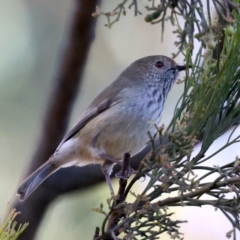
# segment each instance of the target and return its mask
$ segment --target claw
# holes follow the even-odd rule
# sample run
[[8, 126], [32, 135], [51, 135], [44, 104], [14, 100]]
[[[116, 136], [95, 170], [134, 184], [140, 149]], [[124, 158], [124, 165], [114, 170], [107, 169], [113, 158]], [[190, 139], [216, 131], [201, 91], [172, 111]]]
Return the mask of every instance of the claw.
[[116, 173], [115, 176], [115, 177], [123, 179], [128, 179], [132, 174], [136, 174], [136, 171], [129, 166], [127, 170], [126, 169], [123, 176], [122, 174], [122, 170]]

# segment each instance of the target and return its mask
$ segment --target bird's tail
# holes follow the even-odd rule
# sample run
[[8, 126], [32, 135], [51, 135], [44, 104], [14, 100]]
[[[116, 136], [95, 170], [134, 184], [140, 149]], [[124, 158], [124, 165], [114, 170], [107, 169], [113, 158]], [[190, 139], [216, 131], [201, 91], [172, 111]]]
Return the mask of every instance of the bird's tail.
[[19, 188], [17, 193], [19, 196], [20, 201], [24, 201], [42, 182], [59, 168], [59, 167], [50, 160], [47, 161], [47, 162], [40, 167], [28, 177], [26, 178]]

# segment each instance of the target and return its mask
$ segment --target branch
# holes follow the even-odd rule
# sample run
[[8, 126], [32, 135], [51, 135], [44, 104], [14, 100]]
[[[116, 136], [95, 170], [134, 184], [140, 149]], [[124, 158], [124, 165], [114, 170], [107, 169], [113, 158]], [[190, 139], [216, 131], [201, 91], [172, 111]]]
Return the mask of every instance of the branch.
[[130, 176], [127, 174], [129, 176], [125, 177], [126, 172], [128, 172], [130, 166], [129, 164], [130, 156], [129, 152], [126, 152], [124, 155], [123, 164], [122, 168], [120, 172], [119, 187], [118, 194], [114, 200], [112, 208], [112, 212], [108, 220], [107, 232], [108, 231], [109, 231], [115, 227], [118, 223], [121, 220], [119, 219], [125, 215], [117, 210], [113, 209], [120, 204], [125, 201], [125, 195], [124, 197], [125, 189], [127, 184], [127, 180]]
[[154, 205], [161, 206], [168, 206], [175, 203], [178, 203], [185, 200], [189, 200], [189, 198], [192, 198], [203, 195], [204, 193], [208, 193], [209, 192], [213, 189], [215, 189], [226, 186], [229, 184], [233, 184], [238, 183], [240, 182], [240, 177], [234, 177], [217, 183], [213, 183], [207, 184], [201, 188], [196, 190], [196, 191], [176, 197], [168, 198], [161, 201], [156, 202]]
[[[75, 0], [75, 4], [71, 24], [70, 23], [68, 38], [60, 56], [60, 62], [55, 75], [56, 76], [53, 80], [52, 92], [47, 107], [40, 137], [39, 143], [32, 158], [30, 167], [27, 172], [27, 175], [32, 172], [49, 158], [56, 148], [65, 133], [69, 120], [73, 104], [79, 90], [83, 77], [83, 75], [90, 47], [94, 37], [96, 22], [96, 18], [92, 18], [91, 14], [94, 10], [96, 5], [100, 4], [100, 0], [91, 1], [85, 0]], [[62, 182], [62, 172], [56, 174], [44, 184], [29, 199], [22, 203], [15, 202], [14, 207], [22, 212], [18, 217], [17, 222], [31, 222], [31, 227], [26, 230], [20, 237], [19, 240], [33, 239], [37, 231], [37, 229], [50, 202], [57, 197], [66, 184], [63, 183], [63, 187], [55, 188], [57, 184]]]

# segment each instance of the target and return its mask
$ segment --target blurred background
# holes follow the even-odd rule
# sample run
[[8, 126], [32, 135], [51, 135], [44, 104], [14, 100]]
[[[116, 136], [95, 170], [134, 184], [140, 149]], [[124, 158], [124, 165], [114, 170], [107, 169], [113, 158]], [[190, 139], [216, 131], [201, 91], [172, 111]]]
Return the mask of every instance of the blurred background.
[[[16, 1], [2, 0], [0, 4], [0, 219], [3, 215], [7, 202], [12, 203], [16, 198], [15, 194], [20, 182], [23, 178], [38, 139], [39, 133], [41, 129], [43, 116], [49, 96], [55, 71], [59, 59], [59, 51], [66, 38], [67, 29], [73, 7], [73, 1], [67, 0], [20, 0]], [[161, 30], [160, 25], [150, 25], [144, 21], [144, 15], [135, 18], [132, 10], [127, 10], [127, 17], [122, 17], [120, 22], [109, 29], [104, 26], [106, 20], [104, 16], [98, 19], [96, 37], [91, 49], [88, 63], [86, 67], [83, 85], [78, 98], [74, 106], [71, 123], [75, 122], [94, 97], [111, 82], [133, 61], [144, 56], [160, 54], [169, 56], [177, 50], [174, 45], [173, 26], [166, 25], [164, 39], [161, 43]], [[37, 234], [37, 240], [50, 239], [76, 239], [80, 236], [84, 236], [84, 239], [92, 239], [95, 227], [99, 225], [104, 218], [99, 214], [91, 211], [92, 207], [99, 206], [100, 202], [104, 203], [109, 194], [107, 185], [104, 183], [80, 192], [72, 194], [59, 198], [51, 205]], [[206, 239], [217, 240], [226, 239], [226, 232], [231, 230], [231, 226], [222, 214], [209, 207], [199, 209], [187, 207], [170, 209], [176, 212], [174, 218], [189, 221], [181, 227], [186, 240], [195, 239], [195, 240]], [[183, 85], [175, 85], [168, 98], [163, 115], [162, 121], [166, 126], [172, 117], [175, 104], [182, 92]], [[220, 165], [234, 159], [239, 151], [240, 144], [236, 144], [213, 159], [208, 165]], [[118, 1], [104, 0], [101, 9], [108, 12], [114, 8]], [[226, 138], [227, 134], [218, 140], [211, 150], [217, 149]], [[146, 13], [143, 0], [139, 9]], [[183, 63], [183, 59], [179, 57], [175, 60], [179, 63]], [[138, 191], [142, 187], [140, 183], [134, 191]]]

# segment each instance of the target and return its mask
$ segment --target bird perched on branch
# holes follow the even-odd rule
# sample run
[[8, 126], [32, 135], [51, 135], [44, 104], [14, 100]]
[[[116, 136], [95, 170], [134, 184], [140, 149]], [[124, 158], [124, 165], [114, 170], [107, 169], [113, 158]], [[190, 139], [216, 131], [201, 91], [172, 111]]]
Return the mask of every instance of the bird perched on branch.
[[157, 130], [155, 125], [159, 125], [166, 98], [180, 71], [184, 70], [186, 66], [179, 66], [171, 59], [165, 56], [157, 55], [142, 58], [134, 62], [120, 74], [118, 78], [97, 96], [82, 115], [76, 125], [67, 133], [50, 159], [29, 176], [18, 189], [18, 193], [21, 201], [25, 200], [44, 180], [60, 168], [74, 166], [83, 166], [91, 164], [101, 164], [104, 175], [111, 191], [113, 194], [113, 189], [110, 178], [111, 171], [114, 164], [122, 164], [121, 160], [125, 152], [130, 150], [132, 155], [136, 154], [144, 148], [150, 139], [148, 133], [154, 135]]

